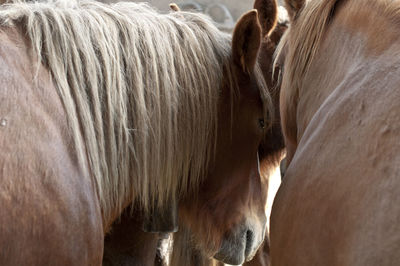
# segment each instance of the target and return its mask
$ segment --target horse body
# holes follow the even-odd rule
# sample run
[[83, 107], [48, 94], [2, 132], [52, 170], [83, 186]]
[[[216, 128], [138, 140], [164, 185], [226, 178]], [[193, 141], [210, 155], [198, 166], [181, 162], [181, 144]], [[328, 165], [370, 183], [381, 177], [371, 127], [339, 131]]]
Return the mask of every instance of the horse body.
[[[14, 241], [13, 252], [2, 253], [0, 264], [13, 264], [17, 259], [41, 263], [45, 257], [48, 264], [100, 264], [103, 250], [103, 238], [112, 224], [128, 206], [138, 206], [145, 216], [168, 211], [168, 203], [181, 203], [182, 221], [194, 231], [199, 246], [209, 254], [218, 256], [227, 262], [238, 263], [253, 255], [263, 238], [265, 229], [264, 205], [259, 196], [261, 192], [257, 151], [268, 123], [267, 117], [271, 112], [271, 101], [256, 60], [260, 43], [260, 27], [255, 10], [247, 13], [237, 25], [233, 38], [219, 31], [202, 15], [186, 13], [160, 15], [146, 5], [123, 3], [110, 6], [90, 1], [57, 1], [48, 3], [14, 3], [0, 8], [1, 33], [5, 40], [3, 58], [4, 73], [12, 73], [10, 81], [4, 76], [2, 94], [6, 104], [2, 104], [2, 129], [1, 142], [4, 148], [2, 155], [2, 205], [7, 205], [1, 218], [2, 248], [7, 246], [6, 242]], [[15, 253], [18, 246], [29, 246], [19, 256]], [[237, 196], [231, 201], [227, 191]], [[26, 189], [20, 202], [17, 197]]]
[[88, 166], [79, 163], [71, 146], [73, 141], [66, 125], [67, 118], [48, 72], [43, 69], [37, 75], [38, 86], [32, 88], [33, 70], [24, 39], [16, 29], [3, 30], [0, 34], [0, 78], [2, 86], [0, 93], [1, 103], [0, 110], [3, 123], [0, 138], [1, 153], [0, 158], [1, 177], [0, 182], [0, 236], [0, 261], [2, 265], [47, 265], [53, 262], [66, 265], [97, 265], [101, 263], [102, 253], [103, 226], [101, 220], [101, 215], [96, 193], [88, 174]]
[[310, 1], [297, 14], [284, 41], [281, 56], [286, 57], [281, 96], [281, 112], [283, 129], [287, 146], [288, 168], [274, 202], [271, 219], [271, 256], [273, 265], [397, 265], [400, 260], [400, 208], [398, 204], [400, 196], [398, 127], [399, 123], [398, 84], [399, 80], [398, 59], [400, 48], [398, 25], [400, 19], [398, 2], [386, 1]]

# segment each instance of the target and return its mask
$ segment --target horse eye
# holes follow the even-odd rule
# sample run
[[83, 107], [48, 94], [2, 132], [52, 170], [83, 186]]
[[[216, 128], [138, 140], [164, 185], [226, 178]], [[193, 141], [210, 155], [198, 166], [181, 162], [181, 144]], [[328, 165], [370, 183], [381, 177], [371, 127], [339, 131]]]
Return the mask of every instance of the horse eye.
[[265, 124], [264, 119], [259, 119], [259, 124], [260, 128], [264, 129], [265, 128]]

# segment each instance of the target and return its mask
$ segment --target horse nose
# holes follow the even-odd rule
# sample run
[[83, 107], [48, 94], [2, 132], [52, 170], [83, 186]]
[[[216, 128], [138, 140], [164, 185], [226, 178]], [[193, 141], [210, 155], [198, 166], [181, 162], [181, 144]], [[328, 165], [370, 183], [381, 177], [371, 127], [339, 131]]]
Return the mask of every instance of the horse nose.
[[252, 230], [247, 230], [246, 235], [246, 240], [245, 257], [248, 259], [251, 254], [252, 253], [254, 249], [253, 244], [254, 246], [254, 234]]
[[260, 224], [256, 223], [252, 224], [244, 223], [234, 228], [229, 235], [226, 236], [222, 241], [221, 246], [219, 250], [214, 256], [214, 258], [223, 262], [227, 264], [234, 265], [238, 265], [242, 264], [246, 261], [250, 261], [254, 256], [258, 248], [263, 240], [265, 231], [264, 224]]

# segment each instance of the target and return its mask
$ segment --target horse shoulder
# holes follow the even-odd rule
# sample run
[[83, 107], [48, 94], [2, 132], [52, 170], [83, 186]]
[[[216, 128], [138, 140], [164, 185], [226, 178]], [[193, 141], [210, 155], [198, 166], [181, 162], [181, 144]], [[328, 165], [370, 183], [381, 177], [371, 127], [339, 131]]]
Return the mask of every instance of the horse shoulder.
[[29, 262], [36, 265], [51, 264], [64, 265], [101, 264], [103, 231], [99, 206], [93, 183], [90, 179], [85, 166], [79, 165], [74, 150], [74, 146], [68, 128], [64, 109], [47, 70], [42, 65], [38, 73], [37, 86], [33, 81], [36, 66], [30, 57], [27, 43], [16, 30], [4, 27], [0, 33], [0, 111], [1, 124], [0, 129], [0, 208], [0, 261], [0, 265], [21, 265]]

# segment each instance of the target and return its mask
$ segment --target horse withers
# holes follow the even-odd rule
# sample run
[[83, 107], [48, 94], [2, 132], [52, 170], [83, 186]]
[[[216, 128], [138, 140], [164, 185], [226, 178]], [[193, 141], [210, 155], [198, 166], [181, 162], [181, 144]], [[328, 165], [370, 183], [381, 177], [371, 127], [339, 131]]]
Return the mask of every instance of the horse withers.
[[[255, 10], [245, 14], [237, 24], [233, 38], [217, 30], [209, 20], [201, 15], [184, 12], [177, 14], [159, 14], [144, 4], [122, 3], [107, 5], [95, 2], [52, 1], [3, 5], [0, 10], [1, 31], [0, 60], [2, 86], [0, 112], [1, 145], [0, 212], [0, 265], [20, 264], [97, 265], [102, 261], [104, 236], [125, 208], [131, 205], [139, 206], [145, 215], [153, 213], [168, 213], [167, 202], [181, 202], [182, 222], [193, 230], [197, 243], [208, 254], [218, 256], [231, 263], [240, 263], [253, 254], [262, 240], [265, 228], [264, 202], [258, 200], [260, 193], [257, 151], [272, 112], [271, 100], [256, 62], [260, 41], [261, 30]], [[169, 227], [175, 228], [172, 221]]]
[[285, 0], [291, 15], [291, 24], [282, 42], [277, 60], [285, 63], [281, 92], [281, 109], [282, 127], [287, 147], [287, 167], [285, 175], [274, 202], [271, 217], [271, 251], [272, 265], [281, 266], [285, 265], [366, 266], [379, 265], [383, 266], [398, 265], [400, 261], [400, 219], [399, 138], [400, 110], [398, 100], [400, 96], [399, 84], [400, 78], [399, 65], [400, 43], [399, 39], [400, 1], [380, 0], [329, 0], [323, 1]]

